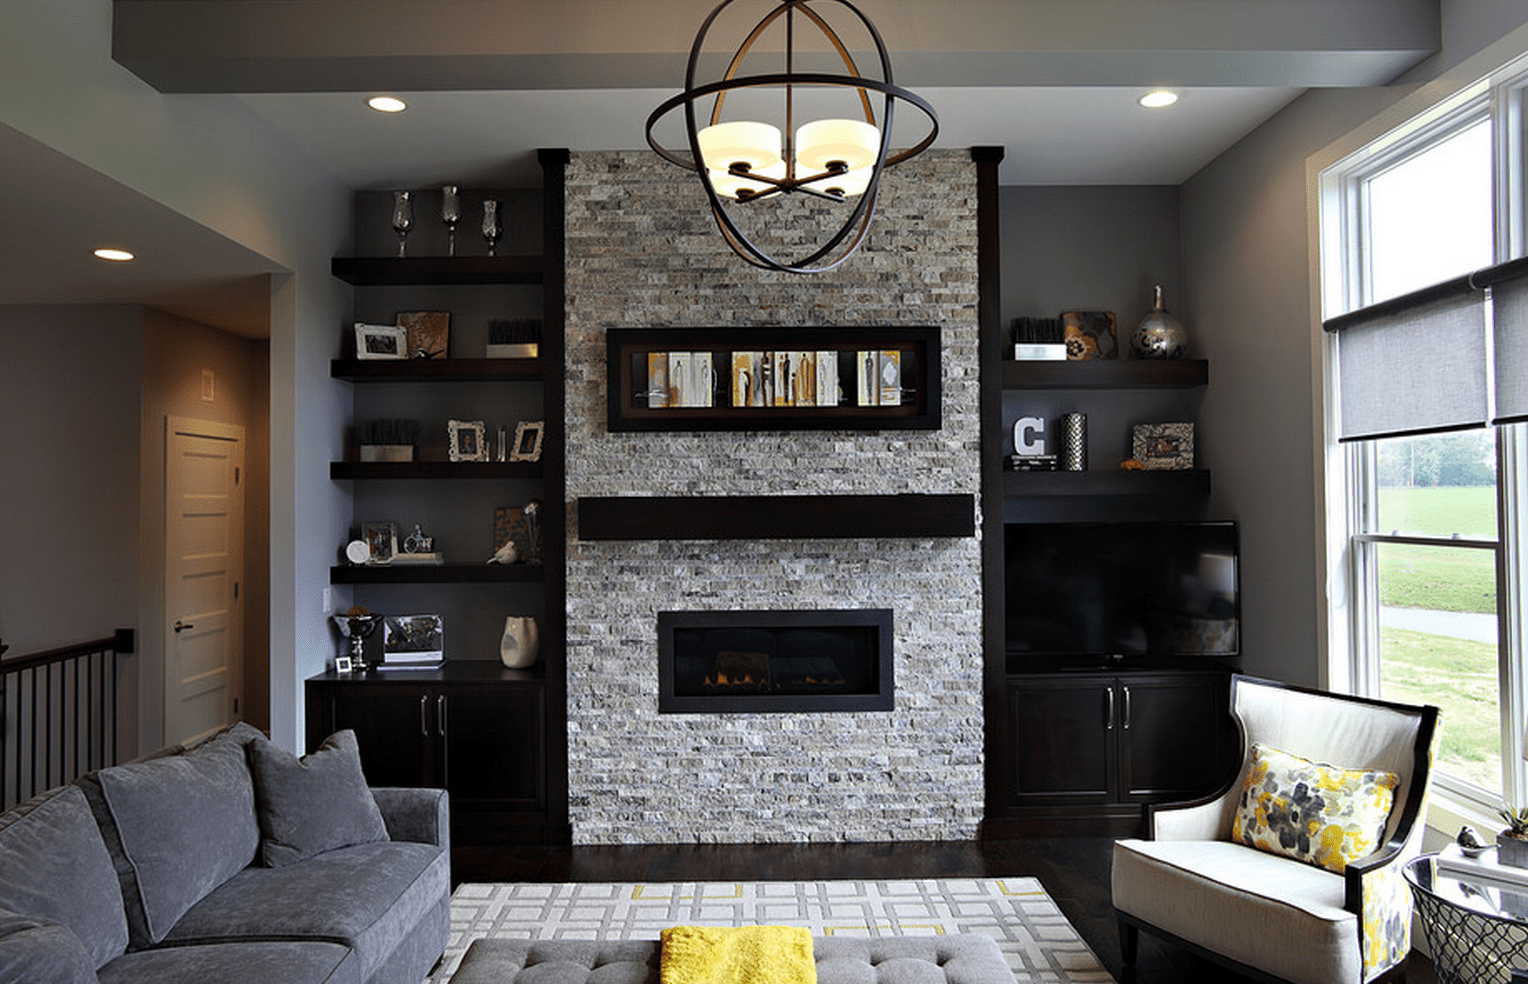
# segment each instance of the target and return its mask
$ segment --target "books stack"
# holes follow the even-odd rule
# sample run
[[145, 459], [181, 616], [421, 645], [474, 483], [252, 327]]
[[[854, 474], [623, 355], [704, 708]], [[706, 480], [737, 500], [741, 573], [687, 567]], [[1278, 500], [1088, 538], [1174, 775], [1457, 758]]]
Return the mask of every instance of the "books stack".
[[382, 661], [377, 668], [381, 670], [424, 669], [436, 668], [443, 663], [443, 654], [436, 652], [415, 653], [403, 652], [384, 653]]
[[1500, 864], [1496, 848], [1488, 848], [1477, 857], [1468, 857], [1457, 844], [1450, 844], [1437, 854], [1436, 863], [1439, 874], [1451, 876], [1465, 881], [1505, 888], [1519, 894], [1528, 894], [1528, 869]]
[[1052, 454], [1030, 455], [1011, 454], [1005, 461], [1005, 469], [1011, 471], [1029, 472], [1034, 471], [1059, 471], [1057, 456]]

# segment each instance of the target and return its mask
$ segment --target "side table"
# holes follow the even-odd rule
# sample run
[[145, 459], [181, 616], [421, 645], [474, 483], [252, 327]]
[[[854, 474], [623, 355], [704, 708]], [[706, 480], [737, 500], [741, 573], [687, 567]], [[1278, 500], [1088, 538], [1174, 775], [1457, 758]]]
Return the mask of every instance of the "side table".
[[1528, 882], [1518, 886], [1486, 876], [1461, 871], [1454, 867], [1441, 870], [1435, 853], [1413, 859], [1402, 871], [1410, 888], [1440, 984], [1513, 984], [1528, 979]]

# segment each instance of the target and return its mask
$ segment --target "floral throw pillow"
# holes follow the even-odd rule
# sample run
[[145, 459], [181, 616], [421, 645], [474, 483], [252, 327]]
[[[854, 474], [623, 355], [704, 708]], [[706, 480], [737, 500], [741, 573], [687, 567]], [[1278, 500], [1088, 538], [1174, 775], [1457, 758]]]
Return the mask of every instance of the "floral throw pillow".
[[1342, 874], [1349, 863], [1370, 854], [1380, 846], [1400, 778], [1392, 772], [1337, 768], [1254, 743], [1251, 748], [1252, 763], [1231, 828], [1231, 840], [1266, 851], [1287, 856]]

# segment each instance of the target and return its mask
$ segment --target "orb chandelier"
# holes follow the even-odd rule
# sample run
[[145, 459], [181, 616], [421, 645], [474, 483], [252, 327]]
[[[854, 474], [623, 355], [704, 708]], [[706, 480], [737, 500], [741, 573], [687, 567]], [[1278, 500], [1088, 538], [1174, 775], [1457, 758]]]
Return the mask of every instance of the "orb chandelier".
[[[698, 174], [719, 229], [731, 248], [751, 264], [766, 269], [795, 273], [818, 273], [833, 269], [855, 252], [867, 235], [885, 169], [912, 158], [930, 146], [939, 132], [935, 110], [922, 98], [894, 84], [888, 52], [875, 26], [849, 0], [815, 0], [819, 7], [835, 3], [859, 21], [872, 41], [879, 64], [879, 78], [863, 76], [839, 35], [812, 6], [813, 0], [781, 0], [744, 37], [721, 80], [700, 83], [696, 76], [707, 36], [721, 12], [739, 0], [723, 0], [702, 23], [690, 52], [683, 91], [657, 107], [646, 122], [647, 143], [666, 160]], [[729, 211], [790, 195], [814, 196], [844, 210], [842, 226], [821, 245], [794, 259], [778, 260], [745, 236]], [[778, 90], [783, 100], [782, 125], [746, 119], [726, 120], [722, 114], [728, 93], [744, 90]], [[860, 118], [821, 118], [796, 125], [797, 92], [851, 89]], [[796, 64], [798, 16], [821, 33], [844, 66], [844, 74], [799, 71]], [[772, 26], [783, 30], [784, 72], [738, 75], [743, 59]], [[890, 153], [895, 102], [908, 102], [926, 117], [929, 131], [913, 146], [894, 154]], [[664, 148], [653, 132], [660, 120], [682, 106], [689, 155]], [[697, 103], [713, 97], [708, 125], [697, 125]], [[880, 99], [879, 123], [871, 99]]]

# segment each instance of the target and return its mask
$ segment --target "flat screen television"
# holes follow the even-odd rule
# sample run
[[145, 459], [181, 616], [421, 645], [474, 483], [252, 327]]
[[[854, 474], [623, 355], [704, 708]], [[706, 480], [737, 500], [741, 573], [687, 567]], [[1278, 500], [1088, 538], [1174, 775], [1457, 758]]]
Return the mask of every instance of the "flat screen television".
[[1009, 656], [1238, 656], [1240, 612], [1237, 527], [1233, 522], [1014, 523], [1006, 526], [1006, 643]]

